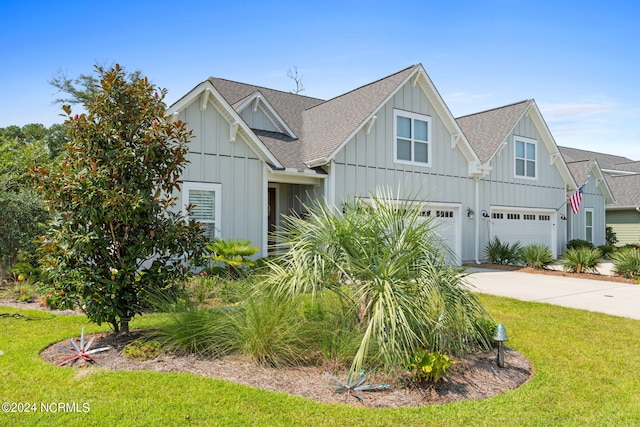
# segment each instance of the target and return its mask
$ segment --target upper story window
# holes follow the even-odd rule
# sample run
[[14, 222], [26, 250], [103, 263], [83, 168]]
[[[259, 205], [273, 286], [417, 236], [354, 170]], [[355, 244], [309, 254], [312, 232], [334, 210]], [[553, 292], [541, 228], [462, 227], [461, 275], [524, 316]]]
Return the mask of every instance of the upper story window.
[[404, 111], [394, 110], [394, 160], [398, 163], [414, 164], [424, 166], [431, 166], [431, 117]]
[[537, 179], [537, 141], [531, 139], [520, 137], [514, 137], [515, 147], [515, 176], [518, 177], [530, 179]]

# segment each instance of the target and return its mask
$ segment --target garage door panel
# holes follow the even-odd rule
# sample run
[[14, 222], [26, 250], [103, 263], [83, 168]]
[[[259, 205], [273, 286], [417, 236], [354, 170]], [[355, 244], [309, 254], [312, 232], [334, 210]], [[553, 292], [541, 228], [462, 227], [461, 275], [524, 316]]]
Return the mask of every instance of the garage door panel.
[[454, 265], [460, 265], [461, 252], [460, 243], [461, 234], [459, 228], [459, 213], [460, 209], [457, 207], [435, 206], [431, 206], [422, 212], [423, 217], [430, 220], [434, 230], [442, 239], [448, 250], [447, 259], [447, 263]]
[[494, 209], [491, 215], [491, 238], [497, 237], [502, 241], [512, 244], [519, 242], [523, 247], [532, 244], [543, 244], [550, 248], [553, 252], [554, 231], [552, 217], [548, 211], [522, 210], [516, 211], [505, 209]]

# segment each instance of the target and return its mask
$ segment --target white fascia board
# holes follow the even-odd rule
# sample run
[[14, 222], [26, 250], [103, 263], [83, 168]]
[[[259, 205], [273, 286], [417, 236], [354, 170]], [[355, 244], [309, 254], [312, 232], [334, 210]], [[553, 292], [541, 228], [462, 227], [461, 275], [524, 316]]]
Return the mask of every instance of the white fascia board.
[[270, 170], [268, 180], [270, 183], [272, 182], [292, 184], [299, 184], [320, 185], [329, 176], [325, 174], [313, 174], [305, 172], [302, 172], [285, 169], [286, 170]]
[[[242, 102], [237, 109], [238, 113], [240, 113], [252, 105], [259, 105], [263, 110], [266, 109], [267, 115], [275, 127], [283, 130], [292, 138], [296, 139], [298, 138], [295, 134], [282, 118], [268, 101], [262, 93], [258, 90]], [[272, 117], [277, 123], [273, 123]]]
[[282, 168], [281, 164], [262, 142], [253, 132], [242, 118], [228, 103], [211, 83], [208, 80], [201, 83], [167, 109], [167, 114], [173, 114], [182, 110], [195, 101], [204, 93], [209, 92], [206, 96], [208, 103], [212, 103], [215, 108], [224, 116], [230, 126], [238, 125], [242, 132], [246, 137], [249, 145], [254, 147], [256, 154], [262, 158], [262, 160], [270, 163], [278, 168]]

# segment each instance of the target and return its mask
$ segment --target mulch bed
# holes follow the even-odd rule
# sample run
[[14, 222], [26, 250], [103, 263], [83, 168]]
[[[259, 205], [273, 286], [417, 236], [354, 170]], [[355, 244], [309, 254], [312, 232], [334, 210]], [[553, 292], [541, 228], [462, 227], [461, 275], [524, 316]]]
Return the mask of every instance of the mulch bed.
[[[379, 391], [360, 393], [363, 403], [354, 396], [336, 393], [329, 383], [329, 377], [323, 372], [329, 370], [339, 378], [346, 378], [346, 372], [336, 372], [334, 368], [301, 366], [303, 367], [277, 368], [261, 366], [246, 357], [231, 356], [210, 360], [190, 355], [163, 354], [151, 360], [135, 361], [122, 355], [121, 350], [128, 343], [142, 337], [142, 331], [133, 331], [124, 335], [109, 333], [97, 334], [92, 348], [109, 346], [110, 350], [92, 355], [94, 363], [76, 362], [71, 369], [76, 369], [79, 376], [90, 375], [103, 369], [114, 370], [146, 370], [162, 372], [183, 372], [230, 381], [267, 390], [284, 392], [327, 403], [338, 403], [372, 407], [412, 407], [475, 399], [484, 399], [516, 388], [532, 377], [532, 366], [524, 356], [512, 349], [505, 348], [505, 368], [498, 368], [496, 361], [497, 351], [455, 359], [456, 363], [449, 369], [449, 376], [434, 386], [422, 388], [411, 385], [406, 372], [394, 377], [378, 373], [373, 375], [368, 384], [393, 383], [391, 388]], [[67, 358], [69, 354], [51, 345], [41, 352], [41, 358], [48, 362], [58, 363]], [[70, 347], [69, 340], [56, 344], [65, 347]]]

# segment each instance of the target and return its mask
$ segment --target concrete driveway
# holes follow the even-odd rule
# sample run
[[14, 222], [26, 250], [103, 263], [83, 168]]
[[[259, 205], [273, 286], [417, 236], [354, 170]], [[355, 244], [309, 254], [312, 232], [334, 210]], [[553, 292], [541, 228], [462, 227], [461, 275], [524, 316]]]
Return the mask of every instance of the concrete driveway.
[[485, 269], [471, 267], [466, 271], [470, 273], [467, 279], [473, 290], [482, 293], [508, 297], [525, 301], [546, 303], [604, 313], [636, 319], [640, 319], [640, 285], [584, 279], [573, 278], [569, 277]]

